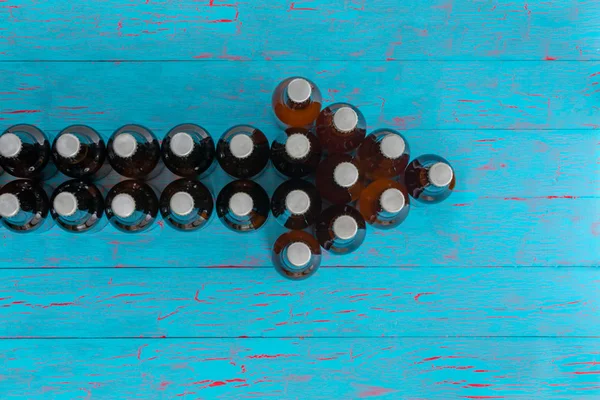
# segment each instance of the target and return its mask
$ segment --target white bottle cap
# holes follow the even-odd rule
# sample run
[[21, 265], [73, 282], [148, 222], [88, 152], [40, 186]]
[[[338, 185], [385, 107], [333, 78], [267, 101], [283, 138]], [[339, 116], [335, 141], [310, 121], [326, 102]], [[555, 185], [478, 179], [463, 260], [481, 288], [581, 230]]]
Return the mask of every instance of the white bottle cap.
[[431, 184], [438, 187], [444, 187], [450, 184], [453, 178], [453, 171], [451, 167], [447, 164], [442, 162], [438, 162], [431, 166], [428, 172], [428, 177]]
[[311, 204], [310, 199], [308, 195], [305, 191], [301, 190], [291, 190], [286, 197], [285, 202], [286, 207], [289, 212], [295, 215], [301, 215], [305, 213], [309, 209]]
[[347, 240], [351, 239], [355, 237], [358, 231], [358, 225], [355, 219], [348, 215], [342, 215], [335, 220], [333, 224], [333, 232], [336, 237], [343, 240]]
[[238, 192], [233, 195], [230, 199], [229, 204], [230, 209], [233, 214], [239, 217], [243, 217], [249, 215], [252, 211], [254, 204], [252, 197], [248, 194], [244, 192]]
[[56, 212], [59, 216], [66, 217], [73, 215], [77, 211], [78, 207], [78, 203], [76, 198], [74, 194], [67, 192], [61, 192], [54, 198], [53, 207]]
[[352, 108], [348, 107], [340, 107], [335, 113], [333, 119], [333, 123], [335, 128], [339, 131], [345, 133], [350, 132], [355, 129], [358, 123], [358, 116], [356, 112]]
[[56, 149], [59, 155], [64, 158], [70, 158], [75, 157], [79, 153], [81, 145], [80, 141], [78, 137], [70, 133], [66, 133], [58, 137], [56, 144]]
[[231, 140], [229, 144], [230, 150], [234, 157], [241, 159], [245, 158], [251, 155], [254, 149], [254, 144], [252, 140], [248, 135], [244, 134], [236, 134]]
[[127, 158], [132, 156], [136, 152], [137, 148], [137, 142], [135, 138], [132, 134], [126, 133], [121, 133], [114, 138], [113, 145], [114, 150], [117, 155], [122, 158]]
[[4, 194], [0, 195], [0, 216], [5, 218], [9, 218], [13, 217], [19, 213], [20, 209], [20, 203], [18, 198], [16, 195], [9, 193]]
[[17, 156], [20, 152], [22, 148], [22, 142], [20, 138], [16, 135], [12, 133], [6, 133], [0, 137], [0, 155], [6, 158], [11, 158]]
[[195, 143], [192, 137], [188, 133], [184, 132], [178, 132], [171, 138], [170, 145], [171, 150], [176, 156], [181, 157], [185, 157], [189, 155], [193, 151]]
[[334, 172], [334, 179], [335, 183], [342, 187], [347, 188], [351, 187], [358, 181], [359, 177], [359, 172], [357, 168], [353, 163], [349, 162], [342, 162], [335, 167]]
[[287, 94], [290, 100], [295, 103], [299, 104], [303, 103], [309, 99], [312, 93], [312, 88], [309, 82], [302, 78], [296, 78], [289, 82], [287, 89]]
[[308, 245], [302, 242], [294, 242], [287, 247], [286, 255], [287, 259], [292, 265], [296, 267], [300, 267], [304, 266], [309, 263], [312, 253]]
[[287, 138], [285, 145], [285, 148], [287, 155], [293, 159], [302, 159], [308, 155], [311, 147], [309, 139], [305, 135], [298, 133], [294, 133]]
[[131, 216], [135, 212], [136, 206], [134, 198], [128, 194], [123, 193], [115, 196], [111, 203], [112, 210], [115, 215], [121, 218], [127, 218]]
[[393, 188], [389, 188], [383, 192], [380, 198], [380, 203], [383, 210], [389, 213], [397, 213], [401, 211], [405, 204], [405, 198], [403, 194], [400, 190]]
[[173, 213], [180, 216], [186, 216], [190, 214], [193, 210], [195, 206], [193, 197], [189, 193], [181, 191], [183, 192], [178, 192], [173, 195], [170, 200], [170, 208]]
[[387, 158], [392, 159], [396, 159], [400, 157], [404, 153], [405, 147], [405, 142], [400, 135], [392, 134], [388, 134], [381, 140], [380, 145], [380, 149], [382, 154]]

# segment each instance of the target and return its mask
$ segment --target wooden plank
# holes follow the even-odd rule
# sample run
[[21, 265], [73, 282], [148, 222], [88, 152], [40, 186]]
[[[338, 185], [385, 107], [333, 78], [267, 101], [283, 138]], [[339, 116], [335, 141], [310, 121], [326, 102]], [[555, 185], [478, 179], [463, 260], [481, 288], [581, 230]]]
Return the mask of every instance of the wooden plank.
[[0, 359], [3, 365], [0, 393], [3, 398], [21, 397], [25, 393], [34, 398], [87, 398], [118, 399], [216, 398], [223, 399], [271, 398], [286, 399], [378, 398], [387, 399], [521, 399], [533, 397], [547, 399], [597, 399], [600, 393], [599, 364], [600, 339], [507, 338], [503, 339], [456, 339], [452, 338], [356, 339], [225, 339], [203, 340], [196, 339], [80, 340], [1, 340]]
[[0, 59], [9, 60], [65, 59], [74, 60], [121, 59], [148, 60], [206, 59], [247, 60], [327, 60], [354, 59], [383, 61], [387, 59], [428, 59], [579, 60], [600, 59], [600, 38], [595, 17], [600, 13], [600, 5], [594, 0], [533, 0], [524, 4], [507, 0], [473, 1], [417, 0], [399, 2], [395, 0], [306, 1], [230, 2], [217, 0], [164, 2], [140, 0], [81, 1], [61, 4], [48, 4], [31, 0], [7, 0], [0, 6], [0, 17], [7, 22], [0, 32]]
[[392, 62], [359, 62], [351, 61], [291, 63], [287, 62], [182, 62], [118, 63], [106, 62], [38, 63], [0, 62], [0, 117], [3, 125], [18, 123], [35, 123], [48, 130], [59, 130], [72, 123], [87, 123], [100, 130], [112, 131], [121, 125], [132, 121], [144, 124], [161, 133], [184, 121], [196, 121], [212, 132], [220, 132], [227, 127], [239, 123], [249, 123], [265, 129], [275, 125], [269, 105], [273, 87], [284, 77], [300, 74], [314, 78], [324, 93], [324, 102], [347, 101], [355, 103], [364, 113], [370, 128], [387, 127], [406, 129], [592, 129], [600, 127], [600, 109], [597, 102], [600, 79], [600, 62], [432, 62], [420, 61]]
[[548, 269], [544, 268], [478, 268], [470, 269], [443, 267], [419, 269], [391, 269], [324, 268], [314, 277], [300, 285], [281, 278], [271, 269], [215, 269], [210, 271], [193, 269], [98, 269], [42, 271], [4, 270], [0, 272], [0, 338], [39, 337], [43, 338], [232, 337], [370, 337], [393, 336], [411, 337], [454, 336], [468, 337], [541, 336], [600, 336], [600, 294], [597, 288], [600, 281], [600, 270], [593, 268]]

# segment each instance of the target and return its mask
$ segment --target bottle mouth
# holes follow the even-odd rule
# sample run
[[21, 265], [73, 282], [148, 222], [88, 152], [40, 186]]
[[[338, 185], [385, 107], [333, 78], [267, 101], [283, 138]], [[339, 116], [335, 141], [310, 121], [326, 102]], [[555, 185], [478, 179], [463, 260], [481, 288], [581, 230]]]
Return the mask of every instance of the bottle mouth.
[[20, 209], [20, 204], [19, 200], [17, 196], [11, 193], [7, 193], [0, 195], [0, 216], [4, 218], [9, 218], [13, 217], [19, 213]]
[[342, 162], [335, 167], [334, 172], [334, 180], [336, 184], [342, 187], [347, 188], [352, 187], [358, 181], [359, 177], [359, 172], [357, 168], [353, 163], [349, 162]]
[[16, 134], [12, 133], [6, 133], [0, 137], [0, 155], [6, 158], [12, 158], [17, 156], [21, 152], [22, 148], [22, 142], [20, 138]]
[[170, 145], [171, 150], [176, 156], [181, 157], [185, 157], [192, 153], [195, 144], [192, 136], [185, 132], [178, 132], [171, 138]]
[[111, 203], [111, 207], [114, 214], [118, 217], [123, 218], [127, 218], [133, 215], [136, 208], [136, 204], [134, 198], [128, 194], [123, 193], [115, 196]]
[[335, 219], [332, 229], [335, 236], [340, 239], [344, 240], [348, 240], [354, 238], [358, 231], [358, 225], [355, 219], [348, 215], [343, 215]]
[[115, 137], [113, 143], [113, 147], [114, 151], [119, 157], [123, 158], [127, 158], [133, 156], [137, 150], [137, 142], [135, 138], [132, 134], [128, 133], [122, 133]]
[[170, 208], [173, 213], [179, 216], [183, 217], [188, 215], [194, 210], [195, 206], [193, 197], [189, 193], [181, 191], [183, 192], [178, 192], [173, 195], [170, 200]]
[[76, 156], [80, 151], [81, 143], [78, 137], [70, 133], [66, 133], [60, 136], [59, 136], [56, 142], [56, 149], [59, 155], [64, 158], [72, 158]]
[[401, 211], [405, 204], [405, 198], [403, 194], [400, 190], [393, 188], [389, 188], [382, 193], [380, 197], [380, 203], [383, 210], [389, 213], [395, 214]]
[[312, 88], [310, 84], [306, 79], [300, 78], [295, 78], [288, 83], [287, 90], [287, 96], [293, 103], [297, 104], [301, 104], [307, 101], [310, 97], [312, 93]]
[[286, 253], [286, 257], [290, 264], [291, 264], [295, 267], [302, 267], [308, 264], [312, 256], [312, 253], [309, 246], [302, 242], [294, 242], [287, 247]]
[[341, 107], [334, 113], [333, 120], [333, 124], [335, 128], [339, 131], [343, 133], [347, 133], [353, 131], [356, 127], [358, 123], [358, 116], [355, 110], [349, 107]]
[[452, 168], [447, 164], [442, 162], [438, 162], [431, 166], [428, 172], [428, 178], [431, 184], [437, 187], [444, 187], [449, 185], [453, 178], [454, 174]]
[[309, 210], [311, 202], [309, 195], [305, 191], [301, 190], [291, 190], [286, 197], [285, 202], [286, 207], [289, 212], [295, 215], [300, 215], [305, 214]]
[[252, 153], [254, 149], [254, 144], [252, 140], [249, 135], [243, 134], [238, 134], [233, 136], [229, 144], [230, 151], [235, 158], [243, 159], [249, 157]]
[[381, 152], [386, 158], [391, 159], [396, 159], [402, 156], [405, 150], [406, 145], [402, 137], [396, 134], [388, 134], [381, 140], [380, 144], [380, 148]]
[[53, 203], [53, 207], [55, 211], [58, 215], [63, 217], [67, 217], [71, 216], [75, 214], [78, 208], [78, 202], [76, 197], [74, 194], [67, 192], [60, 192], [54, 199]]
[[303, 134], [298, 133], [294, 133], [287, 138], [285, 145], [285, 150], [289, 157], [296, 160], [305, 158], [309, 154], [311, 146], [308, 137]]
[[244, 192], [238, 192], [231, 197], [229, 201], [229, 209], [235, 216], [240, 217], [244, 217], [249, 215], [252, 211], [254, 206], [254, 202], [251, 196]]

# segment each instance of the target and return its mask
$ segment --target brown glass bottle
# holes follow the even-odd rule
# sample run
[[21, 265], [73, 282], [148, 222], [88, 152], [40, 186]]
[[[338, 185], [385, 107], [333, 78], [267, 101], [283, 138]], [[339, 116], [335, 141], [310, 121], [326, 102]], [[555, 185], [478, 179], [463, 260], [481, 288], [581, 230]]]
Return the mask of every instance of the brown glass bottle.
[[348, 103], [336, 103], [328, 106], [322, 110], [316, 122], [316, 133], [322, 145], [324, 151], [331, 153], [349, 153], [357, 149], [364, 139], [366, 134], [366, 121], [359, 109]]
[[5, 171], [14, 176], [20, 178], [47, 180], [56, 174], [57, 170], [53, 162], [51, 152], [51, 145], [46, 135], [38, 128], [32, 125], [24, 124], [18, 124], [10, 127], [0, 135], [0, 165]]
[[58, 226], [64, 230], [71, 233], [96, 233], [103, 229], [108, 223], [104, 213], [104, 201], [102, 193], [94, 184], [79, 180], [74, 179], [61, 184], [54, 192], [50, 201], [52, 205], [51, 214]]
[[349, 155], [343, 154], [334, 154], [322, 161], [317, 170], [316, 177], [316, 185], [323, 199], [335, 204], [342, 204], [352, 202], [357, 200], [364, 187], [363, 181], [362, 172], [356, 160]]
[[201, 183], [195, 180], [184, 178], [170, 183], [162, 192], [160, 200], [160, 211], [167, 224], [176, 230], [189, 232], [198, 230], [207, 226], [213, 214], [214, 205], [213, 198], [209, 190]]
[[405, 172], [405, 181], [408, 192], [412, 197], [420, 202], [429, 204], [438, 203], [449, 197], [454, 189], [456, 181], [454, 171], [448, 161], [437, 155], [428, 154], [417, 157], [409, 164]]
[[409, 161], [410, 154], [410, 150], [407, 142], [403, 135], [396, 131], [391, 129], [379, 129], [368, 135], [360, 146], [357, 151], [357, 159], [367, 179], [374, 180], [383, 178], [396, 179], [402, 177]]
[[402, 223], [407, 217], [409, 212], [410, 202], [408, 193], [405, 187], [399, 182], [388, 179], [380, 179], [371, 183], [362, 191], [358, 203], [359, 210], [366, 222], [375, 227], [381, 229], [390, 229], [395, 227]]
[[0, 222], [8, 229], [17, 233], [40, 233], [45, 232], [53, 226], [53, 221], [50, 215], [50, 203], [45, 188], [40, 184], [30, 180], [21, 179], [14, 180], [4, 185], [0, 191]]
[[271, 200], [271, 211], [278, 222], [283, 226], [290, 229], [301, 230], [306, 228], [314, 224], [321, 211], [321, 198], [315, 186], [309, 182], [299, 179], [291, 179], [281, 184], [275, 191]]
[[115, 131], [107, 143], [107, 149], [108, 159], [114, 170], [124, 177], [135, 179], [144, 179], [149, 180], [159, 175], [164, 166], [161, 157], [160, 145], [154, 134], [148, 129], [139, 125], [130, 124], [122, 127]]
[[276, 170], [285, 176], [293, 178], [301, 178], [313, 174], [316, 170], [321, 159], [321, 146], [315, 135], [310, 131], [303, 128], [288, 128], [285, 132], [281, 133], [272, 143], [271, 148], [271, 160]]
[[283, 234], [278, 238], [274, 244], [272, 251], [272, 261], [277, 271], [283, 276], [289, 279], [296, 280], [303, 280], [313, 275], [319, 268], [321, 261], [321, 249], [318, 242], [313, 236], [306, 232], [298, 230], [294, 230]]
[[249, 125], [239, 125], [231, 128], [223, 134], [217, 144], [216, 151], [218, 161], [224, 171], [231, 176], [238, 179], [249, 179], [257, 176], [266, 168], [269, 161], [270, 150], [268, 140], [262, 131]]
[[316, 228], [316, 237], [320, 244], [324, 249], [337, 254], [347, 254], [356, 250], [364, 241], [366, 234], [366, 224], [361, 214], [354, 208], [348, 205], [335, 205], [324, 210], [317, 221]]
[[217, 197], [216, 204], [217, 215], [223, 224], [230, 229], [237, 232], [243, 233], [256, 231], [266, 223], [269, 215], [269, 197], [267, 193], [258, 183], [248, 180], [238, 180], [229, 183], [222, 189]]
[[104, 141], [96, 131], [90, 127], [83, 125], [72, 125], [61, 131], [55, 139], [52, 146], [52, 155], [55, 163], [60, 172], [71, 178], [82, 179], [99, 180], [107, 176], [113, 169], [106, 160], [106, 147]]
[[127, 180], [119, 183], [110, 190], [105, 200], [106, 208], [106, 214], [109, 221], [116, 229], [126, 233], [139, 233], [151, 229], [159, 214], [159, 200], [153, 188], [141, 180]]
[[277, 85], [272, 96], [272, 107], [275, 115], [279, 123], [283, 128], [296, 127], [309, 127], [315, 122], [321, 110], [322, 102], [322, 96], [320, 91], [316, 85], [311, 81], [305, 78], [299, 77], [291, 77], [284, 80]]
[[179, 176], [191, 178], [207, 176], [212, 170], [215, 165], [215, 145], [213, 139], [205, 129], [195, 124], [185, 123], [187, 124], [181, 124], [171, 129], [164, 138], [162, 144], [162, 155], [165, 164], [170, 171]]

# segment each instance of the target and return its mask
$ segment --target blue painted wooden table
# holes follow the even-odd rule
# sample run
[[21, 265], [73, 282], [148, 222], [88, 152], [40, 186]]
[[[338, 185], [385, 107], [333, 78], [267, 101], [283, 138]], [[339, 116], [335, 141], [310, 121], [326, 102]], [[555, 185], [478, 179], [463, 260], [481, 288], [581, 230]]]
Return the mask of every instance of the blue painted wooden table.
[[[414, 207], [408, 220], [393, 232], [370, 231], [362, 249], [345, 257], [325, 256], [322, 269], [310, 280], [298, 283], [284, 280], [270, 267], [269, 246], [282, 231], [272, 219], [263, 231], [242, 237], [229, 232], [216, 220], [202, 232], [183, 235], [162, 227], [146, 234], [127, 236], [109, 228], [96, 236], [72, 237], [55, 229], [44, 235], [18, 236], [0, 231], [0, 398], [62, 399], [208, 399], [212, 398], [345, 399], [363, 398], [402, 399], [597, 399], [600, 395], [600, 63], [600, 2], [593, 0], [557, 0], [518, 2], [503, 0], [350, 0], [239, 2], [212, 0], [147, 0], [68, 1], [0, 0], [0, 124], [35, 123], [52, 135], [70, 123], [88, 123], [106, 136], [129, 121], [146, 125], [162, 137], [169, 128], [181, 122], [198, 122], [217, 137], [229, 126], [240, 123], [256, 124], [272, 139], [278, 132], [270, 113], [270, 93], [279, 79], [298, 74], [313, 78], [324, 92], [326, 102], [349, 101], [361, 107], [370, 128], [392, 127], [404, 131], [414, 155], [436, 152], [452, 161], [458, 177], [457, 190], [447, 202], [434, 207]], [[220, 171], [205, 181], [215, 193], [228, 181]], [[259, 180], [271, 192], [282, 180], [268, 173]], [[163, 185], [173, 177], [164, 175], [155, 184]]]

